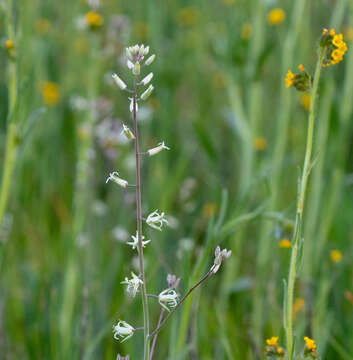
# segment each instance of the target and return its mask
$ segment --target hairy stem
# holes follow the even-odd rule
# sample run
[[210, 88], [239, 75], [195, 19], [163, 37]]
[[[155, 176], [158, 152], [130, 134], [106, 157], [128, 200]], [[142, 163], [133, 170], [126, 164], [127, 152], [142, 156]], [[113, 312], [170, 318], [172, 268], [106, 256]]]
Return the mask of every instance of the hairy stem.
[[136, 166], [136, 195], [137, 217], [138, 245], [139, 266], [140, 270], [140, 274], [142, 282], [141, 289], [142, 300], [144, 319], [144, 360], [149, 360], [149, 344], [150, 340], [149, 335], [149, 319], [148, 302], [145, 277], [144, 266], [143, 250], [142, 241], [142, 221], [141, 198], [141, 184], [140, 163], [139, 142], [137, 122], [136, 114], [137, 104], [136, 94], [137, 84], [137, 79], [135, 75], [134, 79], [133, 100], [133, 122], [135, 137], [135, 144]]
[[298, 198], [296, 219], [293, 239], [288, 279], [287, 297], [285, 313], [285, 327], [287, 346], [288, 360], [292, 360], [293, 346], [293, 327], [292, 320], [293, 314], [292, 312], [296, 273], [298, 253], [299, 249], [302, 230], [303, 212], [307, 184], [311, 168], [311, 159], [312, 151], [316, 101], [320, 76], [323, 60], [323, 49], [320, 47], [319, 55], [316, 67], [311, 95], [311, 100], [309, 113], [307, 139], [304, 163]]

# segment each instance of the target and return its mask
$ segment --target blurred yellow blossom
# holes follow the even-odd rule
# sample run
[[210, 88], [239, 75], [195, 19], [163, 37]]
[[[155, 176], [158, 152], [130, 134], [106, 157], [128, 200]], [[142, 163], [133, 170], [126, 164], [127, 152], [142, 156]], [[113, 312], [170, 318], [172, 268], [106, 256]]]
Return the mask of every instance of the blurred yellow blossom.
[[296, 299], [293, 305], [293, 318], [295, 318], [297, 312], [298, 312], [304, 308], [305, 304], [305, 302], [303, 298], [296, 298]]
[[50, 31], [51, 25], [51, 24], [48, 19], [42, 18], [41, 18], [37, 20], [35, 24], [35, 28], [36, 32], [40, 35], [44, 35], [48, 33]]
[[310, 337], [304, 337], [305, 345], [307, 350], [311, 352], [315, 352], [316, 350], [316, 345], [314, 340], [309, 338]]
[[14, 45], [12, 41], [10, 40], [6, 40], [5, 45], [8, 51], [9, 49], [9, 51], [12, 50], [14, 47]]
[[48, 106], [54, 106], [58, 103], [59, 97], [59, 89], [57, 84], [53, 82], [43, 82], [40, 84], [40, 88], [44, 103]]
[[310, 103], [311, 97], [309, 93], [303, 93], [300, 97], [300, 103], [305, 110], [309, 110], [310, 106]]
[[330, 255], [331, 260], [336, 263], [339, 263], [342, 259], [342, 253], [338, 250], [331, 250]]
[[147, 39], [149, 35], [149, 28], [147, 23], [142, 21], [138, 22], [136, 22], [133, 27], [136, 37], [143, 40]]
[[252, 33], [252, 27], [250, 23], [244, 23], [242, 26], [240, 35], [242, 40], [247, 40], [251, 37]]
[[282, 23], [285, 19], [285, 11], [280, 8], [274, 8], [269, 12], [267, 16], [267, 20], [270, 25], [278, 25]]
[[205, 203], [202, 209], [202, 213], [203, 217], [208, 218], [212, 217], [215, 214], [217, 206], [215, 203]]
[[277, 344], [279, 337], [271, 337], [271, 338], [266, 340], [266, 343], [267, 345], [276, 347], [278, 346], [278, 342]]
[[267, 146], [267, 142], [264, 136], [258, 136], [254, 138], [253, 142], [253, 146], [256, 151], [264, 151]]
[[95, 29], [103, 25], [103, 19], [101, 15], [95, 11], [93, 10], [92, 10], [85, 14], [84, 18], [86, 23], [90, 28]]
[[280, 240], [278, 244], [280, 248], [290, 248], [291, 246], [291, 241], [289, 239], [285, 238], [284, 238]]
[[195, 8], [191, 7], [184, 7], [179, 10], [176, 18], [178, 23], [182, 25], [192, 25], [196, 23], [197, 16], [197, 12]]
[[291, 84], [292, 86], [294, 82], [293, 80], [295, 79], [295, 75], [293, 74], [291, 70], [288, 70], [287, 75], [286, 73], [285, 84], [287, 88], [291, 86]]

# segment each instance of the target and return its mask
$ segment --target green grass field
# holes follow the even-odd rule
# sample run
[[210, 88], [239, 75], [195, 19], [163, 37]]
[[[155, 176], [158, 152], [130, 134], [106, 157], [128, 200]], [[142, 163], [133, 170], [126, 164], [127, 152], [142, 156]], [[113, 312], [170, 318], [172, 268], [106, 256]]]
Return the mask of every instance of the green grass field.
[[[157, 295], [167, 287], [167, 273], [182, 278], [177, 292], [182, 295], [212, 267], [216, 245], [232, 250], [232, 256], [178, 308], [159, 333], [153, 360], [285, 359], [281, 354], [265, 357], [266, 339], [278, 336], [278, 344], [285, 349], [284, 303], [297, 210], [298, 180], [302, 173], [307, 139], [310, 91], [300, 92], [284, 83], [288, 68], [296, 74], [299, 63], [313, 76], [323, 28], [341, 31], [349, 49], [340, 63], [322, 68], [317, 97], [311, 169], [306, 195], [302, 226], [293, 301], [294, 359], [302, 359], [307, 350], [303, 337], [315, 339], [321, 360], [353, 359], [353, 67], [353, 0], [265, 0], [128, 0], [1, 0], [0, 5], [0, 311], [0, 360], [76, 360], [116, 359], [118, 353], [134, 360], [144, 359], [144, 331], [136, 331], [132, 338], [122, 343], [113, 338], [112, 327], [121, 319], [136, 327], [145, 326], [140, 295], [130, 299], [120, 283], [132, 272], [139, 274], [137, 252], [125, 244], [136, 231], [135, 188], [123, 188], [105, 180], [113, 170], [135, 185], [135, 146], [121, 135], [122, 123], [133, 129], [128, 96], [115, 85], [110, 75], [116, 72], [131, 88], [133, 77], [126, 66], [125, 47], [144, 43], [157, 58], [142, 75], [152, 71], [155, 90], [146, 101], [139, 104], [138, 116], [140, 149], [144, 152], [164, 140], [171, 150], [141, 159], [142, 213], [147, 215], [156, 209], [167, 213], [169, 224], [161, 233], [144, 225], [143, 235], [152, 242], [144, 249], [146, 292]], [[156, 298], [148, 297], [151, 330], [155, 329], [161, 309]], [[95, 11], [99, 17], [88, 18], [89, 11]]]

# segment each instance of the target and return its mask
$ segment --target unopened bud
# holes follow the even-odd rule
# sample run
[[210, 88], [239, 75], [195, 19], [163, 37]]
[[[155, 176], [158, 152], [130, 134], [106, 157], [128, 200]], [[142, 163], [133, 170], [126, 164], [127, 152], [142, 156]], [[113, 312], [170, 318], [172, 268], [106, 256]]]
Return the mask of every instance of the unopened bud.
[[164, 142], [160, 142], [162, 143], [159, 143], [157, 147], [150, 149], [147, 151], [148, 155], [151, 156], [155, 155], [162, 151], [163, 149], [170, 150], [170, 148], [166, 146]]
[[153, 85], [151, 85], [142, 93], [140, 98], [143, 100], [146, 100], [151, 94], [154, 88]]
[[142, 79], [141, 84], [142, 85], [146, 85], [150, 82], [153, 77], [153, 73], [151, 71], [151, 73], [146, 76], [146, 77]]
[[132, 73], [135, 75], [139, 75], [140, 73], [140, 65], [137, 61], [134, 65], [133, 70], [132, 68]]
[[112, 77], [120, 89], [124, 90], [128, 87], [127, 86], [123, 80], [116, 74], [114, 74], [116, 73], [112, 74]]
[[123, 125], [123, 131], [122, 131], [126, 137], [127, 139], [131, 140], [135, 139], [135, 137], [131, 130], [124, 124]]
[[151, 55], [145, 62], [144, 65], [148, 66], [149, 65], [153, 62], [155, 58], [155, 54]]
[[119, 185], [120, 186], [124, 188], [128, 185], [128, 181], [125, 180], [120, 178], [118, 172], [112, 172], [114, 173], [110, 173], [109, 177], [107, 178], [106, 183], [110, 182], [108, 181], [113, 181]]

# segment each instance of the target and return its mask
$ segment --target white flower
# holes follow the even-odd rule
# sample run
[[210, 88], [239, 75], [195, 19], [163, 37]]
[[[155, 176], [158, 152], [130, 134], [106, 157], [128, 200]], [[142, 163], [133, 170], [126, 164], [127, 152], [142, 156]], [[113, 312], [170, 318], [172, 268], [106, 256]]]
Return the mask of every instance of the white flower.
[[160, 143], [159, 143], [157, 147], [147, 150], [147, 152], [149, 156], [153, 156], [153, 155], [157, 154], [164, 149], [169, 150], [171, 149], [165, 145], [164, 141]]
[[[131, 236], [133, 240], [132, 242], [127, 242], [128, 245], [132, 246], [132, 248], [133, 250], [137, 248], [138, 246], [138, 231], [136, 231], [136, 236]], [[143, 241], [144, 237], [145, 238], [142, 234], [141, 241], [142, 239], [142, 247], [146, 247], [144, 246], [149, 243], [152, 240], [149, 240]]]
[[[133, 107], [134, 105], [133, 98], [129, 98], [130, 102], [130, 112], [133, 112]], [[136, 112], [138, 112], [138, 104], [136, 100]]]
[[119, 185], [125, 188], [128, 184], [128, 181], [125, 180], [120, 178], [119, 175], [119, 173], [115, 171], [116, 172], [110, 173], [110, 174], [106, 181], [107, 184], [110, 180], [111, 180], [118, 184]]
[[130, 60], [127, 60], [127, 66], [131, 71], [133, 69], [134, 65]]
[[219, 246], [217, 246], [217, 247], [215, 250], [215, 258], [213, 266], [211, 268], [213, 274], [214, 274], [218, 271], [221, 264], [223, 260], [229, 258], [232, 252], [231, 250], [229, 251], [226, 249], [221, 250]]
[[123, 129], [121, 133], [124, 133], [125, 135], [128, 140], [132, 140], [136, 138], [135, 137], [131, 130], [124, 124], [123, 125]]
[[118, 325], [113, 326], [114, 339], [118, 340], [122, 340], [120, 341], [123, 342], [127, 340], [131, 337], [133, 336], [135, 329], [130, 325], [124, 321], [120, 320], [119, 321], [117, 324]]
[[149, 46], [145, 47], [144, 46], [143, 44], [140, 45], [136, 44], [135, 46], [131, 46], [127, 48], [126, 49], [126, 55], [129, 60], [134, 63], [141, 62], [144, 58], [144, 56], [148, 54], [149, 50]]
[[165, 215], [163, 211], [160, 215], [158, 212], [158, 210], [156, 210], [147, 216], [146, 222], [149, 226], [160, 231], [162, 230], [163, 223], [169, 224], [168, 223], [167, 219], [165, 219]]
[[128, 294], [132, 297], [135, 297], [137, 292], [138, 292], [140, 285], [143, 284], [143, 281], [136, 275], [132, 272], [131, 271], [132, 278], [130, 279], [129, 280], [126, 276], [125, 279], [121, 284], [123, 284], [127, 285], [127, 289], [126, 290]]
[[170, 289], [168, 288], [160, 293], [158, 297], [159, 301], [159, 303], [162, 307], [168, 311], [170, 311], [170, 308], [169, 310], [168, 306], [172, 308], [176, 307], [178, 303], [177, 301], [179, 296], [178, 295], [175, 291], [176, 290]]
[[140, 97], [142, 100], [146, 100], [151, 94], [154, 89], [153, 85], [151, 83], [148, 88], [142, 93]]
[[142, 85], [146, 85], [150, 82], [153, 77], [153, 73], [151, 71], [151, 73], [146, 76], [146, 77], [141, 80], [140, 84]]
[[128, 87], [127, 86], [123, 80], [115, 73], [111, 75], [113, 76], [112, 77], [117, 85], [118, 85], [120, 89], [124, 90]]
[[148, 66], [149, 65], [153, 62], [155, 58], [155, 54], [151, 55], [145, 62], [144, 65]]

